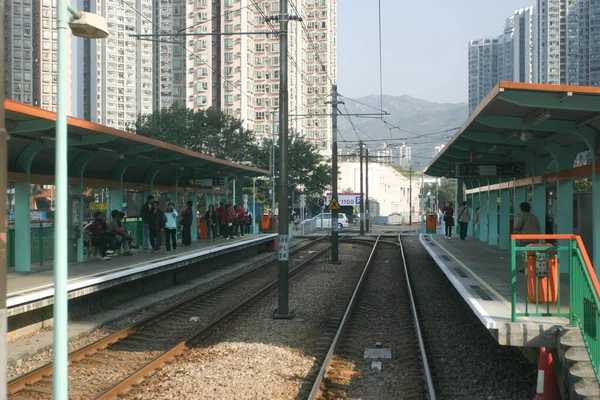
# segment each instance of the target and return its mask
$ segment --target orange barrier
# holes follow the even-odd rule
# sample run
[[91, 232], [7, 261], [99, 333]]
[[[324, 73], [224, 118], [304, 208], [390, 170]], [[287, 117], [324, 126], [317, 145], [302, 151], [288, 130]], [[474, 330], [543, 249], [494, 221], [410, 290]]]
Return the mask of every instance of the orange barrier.
[[585, 262], [587, 270], [597, 295], [600, 297], [600, 284], [598, 281], [596, 274], [582, 239], [579, 235], [567, 234], [542, 234], [538, 235], [522, 234], [511, 234], [511, 240], [575, 240], [579, 249], [581, 252]]
[[[528, 300], [532, 303], [536, 303], [536, 279], [537, 281], [537, 299], [539, 304], [546, 303], [555, 303], [558, 297], [558, 266], [557, 251], [548, 250], [547, 267], [547, 276], [538, 277], [536, 273], [536, 251], [528, 251], [527, 256], [528, 280], [527, 284]], [[553, 248], [552, 244], [531, 244], [526, 247], [544, 247]]]
[[560, 398], [559, 390], [554, 370], [552, 353], [546, 348], [542, 347], [540, 350], [538, 369], [538, 375], [536, 395], [535, 400], [559, 400]]

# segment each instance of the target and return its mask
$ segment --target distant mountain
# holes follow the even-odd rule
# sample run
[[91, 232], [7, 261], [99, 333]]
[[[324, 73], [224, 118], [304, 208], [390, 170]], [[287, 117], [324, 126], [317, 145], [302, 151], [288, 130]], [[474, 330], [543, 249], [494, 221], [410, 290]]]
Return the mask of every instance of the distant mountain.
[[[423, 168], [428, 164], [432, 157], [434, 147], [445, 143], [457, 131], [428, 135], [427, 134], [461, 126], [468, 117], [468, 103], [451, 104], [430, 102], [405, 95], [401, 96], [395, 96], [383, 95], [383, 109], [392, 115], [383, 117], [388, 124], [406, 130], [390, 129], [379, 117], [371, 118], [365, 118], [351, 117], [353, 123], [359, 128], [358, 133], [361, 140], [380, 139], [390, 139], [389, 142], [400, 143], [402, 138], [406, 138], [406, 144], [412, 147], [412, 157], [413, 165], [419, 163], [418, 167]], [[345, 104], [339, 106], [340, 113], [377, 113], [381, 107], [379, 94], [355, 99], [363, 105], [346, 98], [341, 98]], [[344, 149], [347, 145], [342, 140], [358, 140], [347, 117], [340, 116], [338, 124], [340, 135], [339, 149]], [[370, 142], [369, 147], [374, 148], [379, 146], [381, 142]], [[364, 131], [369, 137], [365, 136], [360, 130]]]

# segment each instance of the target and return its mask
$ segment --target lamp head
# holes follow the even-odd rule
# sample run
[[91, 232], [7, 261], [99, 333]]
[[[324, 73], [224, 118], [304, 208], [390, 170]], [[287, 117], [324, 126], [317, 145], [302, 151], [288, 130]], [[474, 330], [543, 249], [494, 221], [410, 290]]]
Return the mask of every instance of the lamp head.
[[92, 39], [103, 39], [109, 36], [107, 22], [105, 18], [99, 15], [87, 12], [80, 12], [81, 16], [70, 21], [69, 26], [74, 36]]

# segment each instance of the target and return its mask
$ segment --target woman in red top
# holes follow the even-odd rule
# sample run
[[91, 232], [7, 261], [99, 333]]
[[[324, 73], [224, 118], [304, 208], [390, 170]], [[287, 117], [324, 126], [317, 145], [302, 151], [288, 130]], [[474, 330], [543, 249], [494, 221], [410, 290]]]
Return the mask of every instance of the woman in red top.
[[454, 221], [453, 217], [454, 211], [452, 202], [449, 202], [442, 210], [444, 216], [445, 228], [445, 238], [447, 239], [451, 239], [452, 233], [452, 229], [454, 225]]

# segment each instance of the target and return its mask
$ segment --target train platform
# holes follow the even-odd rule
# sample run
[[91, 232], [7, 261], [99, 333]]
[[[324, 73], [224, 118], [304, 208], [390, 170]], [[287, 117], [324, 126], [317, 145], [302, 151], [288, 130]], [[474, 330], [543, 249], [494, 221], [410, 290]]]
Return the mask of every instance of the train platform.
[[[524, 347], [556, 347], [558, 329], [570, 327], [568, 317], [517, 317], [516, 322], [511, 322], [511, 268], [510, 251], [500, 250], [472, 238], [462, 241], [458, 237], [448, 240], [439, 234], [420, 234], [421, 243], [480, 320], [501, 345]], [[560, 274], [560, 312], [569, 313], [569, 283], [567, 274]], [[517, 312], [525, 312], [527, 288], [524, 274], [518, 274], [517, 281]], [[550, 305], [550, 312], [557, 312], [558, 302]], [[528, 303], [528, 312], [535, 312], [535, 303]], [[545, 312], [546, 304], [540, 304], [540, 312]]]
[[[108, 261], [93, 259], [69, 265], [68, 291], [71, 312], [73, 308], [70, 304], [75, 300], [79, 300], [80, 306], [89, 310], [96, 306], [93, 302], [99, 299], [90, 295], [112, 290], [113, 302], [130, 300], [133, 296], [158, 290], [164, 281], [174, 285], [201, 274], [264, 251], [268, 243], [273, 243], [278, 234], [252, 234], [231, 240], [217, 239], [216, 243], [211, 240], [203, 240], [192, 242], [192, 246], [178, 247], [177, 252], [153, 254], [148, 250], [132, 250], [133, 256], [127, 257], [119, 255]], [[9, 323], [9, 337], [24, 334], [44, 326], [51, 318], [54, 291], [53, 282], [53, 266], [49, 264], [41, 267], [33, 267], [32, 272], [26, 273], [17, 273], [9, 269], [7, 302]], [[107, 306], [106, 300], [101, 300], [99, 306]]]

